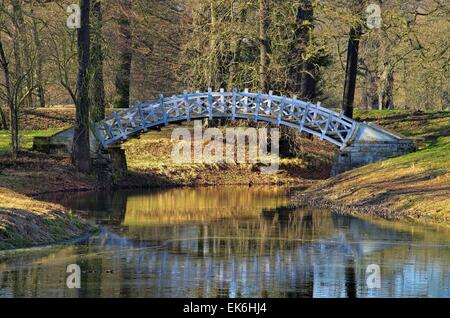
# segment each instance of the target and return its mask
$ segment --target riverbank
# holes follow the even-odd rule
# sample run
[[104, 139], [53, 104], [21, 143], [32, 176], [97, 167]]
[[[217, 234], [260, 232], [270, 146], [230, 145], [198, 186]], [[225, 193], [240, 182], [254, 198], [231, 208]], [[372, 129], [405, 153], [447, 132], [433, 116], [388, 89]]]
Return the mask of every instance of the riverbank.
[[430, 223], [450, 224], [450, 112], [430, 113], [418, 113], [410, 115], [400, 112], [389, 113], [385, 111], [379, 112], [374, 112], [360, 114], [363, 120], [370, 120], [400, 132], [417, 140], [421, 149], [417, 152], [366, 166], [340, 175], [318, 183], [304, 192], [295, 194], [294, 201], [299, 204], [312, 204], [316, 206], [329, 208], [339, 213], [372, 215], [391, 220], [411, 220]]
[[94, 228], [85, 221], [60, 205], [42, 202], [1, 187], [0, 190], [0, 250], [5, 249], [24, 248], [39, 245], [56, 243], [75, 238], [80, 236]]
[[[157, 131], [151, 131], [123, 144], [126, 154], [129, 171], [128, 176], [117, 185], [121, 188], [183, 186], [236, 185], [269, 184], [277, 185], [300, 184], [305, 187], [312, 185], [316, 180], [321, 180], [329, 178], [334, 147], [326, 142], [304, 138], [300, 138], [301, 156], [296, 158], [280, 158], [278, 171], [273, 174], [265, 174], [260, 172], [260, 164], [198, 163], [188, 163], [178, 164], [173, 162], [171, 155], [172, 150], [176, 142], [172, 140], [171, 136], [174, 126], [170, 126]], [[11, 187], [20, 193], [34, 195], [47, 192], [95, 189], [102, 185], [96, 184], [92, 177], [80, 176], [74, 172], [67, 157], [59, 155], [47, 155], [31, 152], [33, 136], [49, 136], [68, 127], [68, 123], [73, 121], [74, 111], [73, 107], [53, 107], [49, 108], [39, 108], [25, 112], [21, 125], [28, 128], [21, 131], [22, 146], [24, 150], [17, 163], [10, 162], [6, 154], [9, 142], [7, 131], [0, 131], [0, 167], [4, 170], [0, 177], [0, 187], [6, 178], [15, 182], [7, 182], [7, 188]], [[182, 127], [192, 130], [192, 125], [187, 124]]]
[[95, 189], [93, 177], [78, 175], [71, 166], [68, 158], [47, 155], [25, 151], [20, 153], [19, 159], [12, 162], [7, 154], [0, 155], [0, 249], [22, 248], [56, 243], [76, 238], [94, 229], [87, 222], [62, 206], [41, 201], [33, 197], [37, 195], [48, 192], [69, 191]]

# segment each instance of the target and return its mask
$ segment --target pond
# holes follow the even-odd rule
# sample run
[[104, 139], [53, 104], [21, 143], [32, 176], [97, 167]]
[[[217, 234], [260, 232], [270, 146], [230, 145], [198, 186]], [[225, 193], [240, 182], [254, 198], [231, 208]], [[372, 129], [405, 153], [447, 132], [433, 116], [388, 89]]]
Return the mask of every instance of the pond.
[[[50, 195], [41, 199], [58, 203], [81, 212], [84, 217], [99, 225], [99, 232], [79, 242], [64, 245], [12, 251], [0, 252], [0, 297], [269, 297], [450, 297], [450, 235], [447, 229], [428, 226], [389, 222], [375, 219], [338, 215], [329, 211], [306, 207], [297, 208], [289, 205], [290, 189], [279, 187], [233, 187], [192, 188], [65, 194]], [[67, 266], [77, 264], [81, 270], [81, 289], [69, 289], [65, 283], [68, 277]]]

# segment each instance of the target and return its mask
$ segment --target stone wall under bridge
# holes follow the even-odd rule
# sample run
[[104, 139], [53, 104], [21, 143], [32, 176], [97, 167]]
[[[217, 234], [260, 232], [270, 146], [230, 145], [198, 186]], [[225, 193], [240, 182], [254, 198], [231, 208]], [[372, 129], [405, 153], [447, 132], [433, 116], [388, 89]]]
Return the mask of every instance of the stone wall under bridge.
[[416, 150], [415, 144], [408, 141], [398, 141], [396, 142], [365, 142], [355, 143], [337, 152], [334, 158], [331, 172], [331, 176], [335, 176], [346, 171], [391, 158], [396, 157], [413, 152]]
[[356, 131], [355, 135], [350, 140], [349, 145], [339, 150], [336, 154], [334, 158], [331, 174], [335, 176], [346, 171], [391, 158], [403, 155], [416, 151], [417, 147], [414, 141], [403, 136], [371, 123], [361, 123]]

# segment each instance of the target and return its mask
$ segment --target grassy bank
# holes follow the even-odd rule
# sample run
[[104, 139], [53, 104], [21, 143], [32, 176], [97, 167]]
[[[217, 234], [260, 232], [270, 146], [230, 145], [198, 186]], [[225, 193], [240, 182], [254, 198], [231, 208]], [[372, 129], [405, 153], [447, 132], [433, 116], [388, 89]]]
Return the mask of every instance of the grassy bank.
[[61, 206], [35, 200], [27, 196], [19, 194], [13, 191], [0, 187], [0, 249], [21, 248], [42, 244], [49, 244], [71, 239], [81, 235], [87, 231], [91, 230], [90, 226], [80, 218], [67, 211]]
[[[10, 136], [8, 131], [0, 131], [0, 249], [21, 248], [38, 245], [55, 243], [75, 238], [92, 229], [92, 227], [83, 220], [61, 206], [39, 201], [31, 197], [37, 194], [71, 189], [76, 190], [86, 188], [92, 188], [92, 183], [87, 177], [78, 175], [71, 166], [68, 158], [40, 154], [30, 152], [34, 137], [43, 136], [49, 136], [59, 131], [60, 128], [47, 128], [52, 124], [36, 115], [31, 115], [25, 118], [33, 129], [29, 130], [21, 130], [20, 139], [22, 151], [17, 161], [11, 161], [9, 155]], [[59, 123], [56, 127], [63, 127], [65, 123]], [[52, 118], [52, 122], [60, 120]]]
[[10, 161], [9, 156], [0, 156], [0, 249], [11, 248], [20, 248], [44, 244], [49, 244], [75, 238], [92, 228], [80, 218], [58, 205], [50, 204], [33, 199], [32, 195], [47, 192], [51, 192], [72, 189], [77, 190], [90, 187], [90, 183], [83, 177], [77, 175], [70, 166], [70, 160], [63, 158], [51, 158], [42, 155], [30, 153], [21, 153], [20, 158], [14, 162]]
[[317, 184], [306, 192], [297, 196], [297, 200], [313, 202], [318, 205], [328, 206], [345, 213], [360, 213], [377, 215], [389, 219], [405, 218], [436, 223], [450, 223], [450, 112], [430, 112], [410, 114], [399, 111], [392, 113], [385, 111], [372, 111], [357, 114], [361, 119], [372, 121], [420, 141], [421, 151], [366, 166], [340, 175]]
[[[25, 130], [21, 131], [19, 139], [20, 139], [20, 144], [23, 149], [31, 150], [33, 145], [33, 137], [45, 137], [50, 136], [60, 131], [60, 129], [43, 129], [41, 130]], [[0, 130], [0, 154], [4, 154], [8, 152], [10, 147], [10, 136], [9, 132], [4, 130]]]

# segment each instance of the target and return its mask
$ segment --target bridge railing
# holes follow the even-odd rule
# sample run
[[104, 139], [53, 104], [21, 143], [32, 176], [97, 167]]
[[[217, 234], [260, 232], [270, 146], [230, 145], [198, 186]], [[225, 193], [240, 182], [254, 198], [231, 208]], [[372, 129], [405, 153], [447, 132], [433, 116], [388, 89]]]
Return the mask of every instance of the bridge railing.
[[157, 126], [168, 125], [174, 122], [188, 121], [206, 118], [212, 119], [217, 118], [244, 119], [269, 122], [279, 126], [283, 125], [295, 128], [302, 132], [306, 132], [328, 141], [342, 148], [347, 145], [357, 127], [357, 122], [343, 115], [321, 106], [320, 103], [312, 104], [293, 98], [268, 94], [233, 91], [229, 92], [222, 91], [214, 92], [210, 90], [206, 92], [189, 93], [186, 91], [181, 95], [166, 97], [161, 96], [156, 100], [142, 102], [138, 101], [128, 109], [114, 112], [102, 121], [95, 124], [96, 136], [105, 148], [115, 143], [124, 141], [136, 134]]

